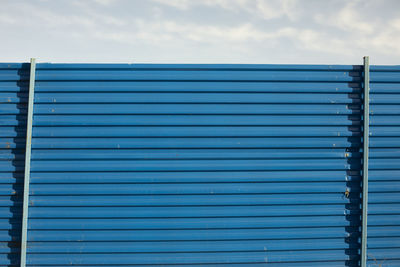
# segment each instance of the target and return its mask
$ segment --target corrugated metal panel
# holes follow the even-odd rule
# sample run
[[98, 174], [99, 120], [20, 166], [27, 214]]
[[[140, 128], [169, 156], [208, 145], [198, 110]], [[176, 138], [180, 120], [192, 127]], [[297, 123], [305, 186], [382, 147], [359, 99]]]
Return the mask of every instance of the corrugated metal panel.
[[400, 66], [371, 66], [371, 92], [370, 99], [371, 103], [370, 154], [370, 174], [369, 192], [368, 239], [368, 259], [371, 266], [375, 265], [384, 266], [400, 266], [400, 143], [400, 108]]
[[[25, 154], [26, 118], [27, 111], [26, 98], [26, 94], [28, 90], [28, 77], [24, 74], [29, 72], [29, 64], [6, 64], [2, 63], [0, 66], [0, 211], [0, 265], [18, 266], [19, 262], [20, 243], [21, 235], [21, 222], [23, 178], [24, 174], [23, 165]], [[22, 164], [22, 168], [15, 167]], [[13, 72], [12, 76], [8, 75]]]
[[[350, 66], [215, 65], [128, 65], [38, 64], [36, 76], [28, 246], [27, 265], [93, 265], [186, 265], [223, 264], [289, 266], [356, 266], [359, 260], [360, 192], [360, 148], [361, 144], [360, 97], [361, 68]], [[16, 161], [8, 170], [14, 172], [23, 168], [23, 162]], [[8, 116], [6, 122], [16, 128], [17, 116]], [[5, 97], [16, 98], [16, 93], [10, 92]], [[15, 77], [17, 73], [9, 72], [8, 77]]]
[[[123, 265], [218, 266], [222, 265], [249, 266], [359, 266], [360, 212], [360, 190], [362, 146], [361, 96], [362, 66], [264, 65], [38, 64], [36, 75], [27, 263], [32, 266], [116, 266]], [[400, 67], [381, 67], [371, 66], [371, 90], [368, 255], [369, 265], [396, 266], [400, 265], [400, 155]], [[1, 238], [0, 265], [17, 265], [19, 260], [21, 201], [28, 93], [29, 64], [0, 64], [0, 142]]]

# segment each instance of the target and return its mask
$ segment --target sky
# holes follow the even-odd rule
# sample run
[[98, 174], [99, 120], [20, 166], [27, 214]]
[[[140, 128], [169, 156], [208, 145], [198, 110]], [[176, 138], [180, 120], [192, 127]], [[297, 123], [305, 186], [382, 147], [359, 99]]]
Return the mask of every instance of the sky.
[[274, 64], [362, 64], [362, 56], [369, 55], [371, 64], [400, 65], [400, 0], [394, 0], [234, 0], [25, 0], [0, 0], [0, 62], [27, 62], [32, 57], [36, 57], [38, 62], [137, 63], [251, 63]]

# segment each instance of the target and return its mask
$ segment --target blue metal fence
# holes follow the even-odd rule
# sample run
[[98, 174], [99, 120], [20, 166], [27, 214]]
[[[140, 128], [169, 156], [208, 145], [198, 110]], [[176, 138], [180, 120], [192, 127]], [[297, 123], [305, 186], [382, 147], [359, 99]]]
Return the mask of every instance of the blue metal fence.
[[[99, 266], [168, 265], [301, 266], [360, 266], [361, 238], [363, 143], [363, 94], [364, 66], [281, 65], [91, 64], [40, 64], [36, 66], [30, 181], [26, 266]], [[400, 264], [400, 137], [400, 67], [372, 66], [370, 90], [370, 129], [367, 261], [369, 265], [396, 266]], [[30, 64], [0, 64], [1, 184], [1, 237], [0, 265], [18, 265], [22, 254], [20, 250], [21, 220], [29, 76]]]
[[368, 262], [372, 266], [400, 266], [400, 222], [399, 218], [400, 210], [400, 118], [400, 66], [371, 66], [370, 79], [370, 106], [370, 163], [368, 225]]

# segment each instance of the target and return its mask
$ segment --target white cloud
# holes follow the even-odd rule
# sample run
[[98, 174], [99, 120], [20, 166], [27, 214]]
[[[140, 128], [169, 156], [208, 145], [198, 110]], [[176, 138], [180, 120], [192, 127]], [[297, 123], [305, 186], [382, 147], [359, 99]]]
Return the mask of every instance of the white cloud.
[[95, 37], [101, 39], [116, 41], [121, 43], [136, 44], [139, 42], [144, 42], [149, 44], [156, 43], [163, 43], [178, 40], [185, 43], [195, 43], [206, 44], [215, 46], [222, 43], [227, 43], [236, 49], [247, 43], [256, 43], [260, 44], [267, 43], [273, 46], [278, 46], [282, 41], [292, 45], [298, 49], [311, 51], [326, 52], [337, 54], [346, 54], [349, 52], [345, 48], [345, 43], [339, 39], [332, 39], [324, 34], [310, 29], [304, 29], [300, 30], [293, 27], [284, 27], [268, 31], [258, 29], [251, 24], [247, 23], [235, 26], [220, 26], [189, 24], [180, 24], [173, 21], [151, 22], [145, 20], [137, 19], [132, 25], [133, 30], [129, 31], [110, 32], [104, 31], [95, 32]]
[[375, 30], [375, 26], [371, 18], [362, 18], [361, 11], [357, 7], [356, 2], [348, 2], [344, 7], [339, 10], [339, 12], [330, 14], [318, 14], [314, 16], [316, 22], [323, 25], [327, 25], [331, 26], [336, 27], [344, 31], [351, 32], [357, 34], [372, 34]]
[[[400, 56], [400, 20], [393, 20], [385, 25], [384, 29], [381, 31], [368, 38], [366, 38], [360, 43], [367, 44], [377, 50], [381, 50], [383, 53], [394, 56]], [[399, 62], [396, 64], [400, 64], [400, 60]]]
[[388, 24], [395, 29], [400, 31], [400, 18], [396, 19], [394, 19], [389, 22]]
[[0, 13], [0, 23], [3, 24], [16, 24], [18, 22], [17, 18], [11, 15], [4, 13]]
[[[6, 57], [10, 58], [17, 57], [22, 53], [34, 53], [52, 59], [68, 50], [74, 57], [86, 61], [88, 52], [82, 52], [82, 47], [86, 47], [96, 60], [103, 61], [94, 55], [102, 56], [106, 54], [112, 59], [123, 61], [127, 52], [144, 61], [161, 58], [168, 62], [220, 62], [226, 59], [230, 61], [254, 63], [271, 62], [271, 58], [277, 59], [273, 63], [282, 63], [281, 58], [300, 63], [327, 63], [328, 58], [335, 63], [354, 63], [364, 54], [368, 54], [385, 62], [400, 63], [400, 20], [396, 13], [391, 11], [391, 6], [387, 4], [387, 14], [375, 15], [375, 8], [384, 6], [372, 1], [347, 1], [337, 0], [329, 5], [318, 1], [276, 0], [267, 1], [259, 0], [154, 0], [150, 1], [132, 0], [50, 1], [36, 1], [15, 1], [5, 2], [0, 11], [0, 32], [6, 41], [3, 45]], [[29, 50], [17, 50], [18, 45], [26, 43], [30, 39]]]
[[191, 1], [187, 0], [153, 0], [154, 2], [169, 6], [183, 10], [189, 9], [191, 7], [196, 3], [197, 3], [196, 0]]
[[231, 11], [238, 13], [243, 12], [247, 12], [254, 15], [267, 20], [272, 19], [278, 18], [284, 16], [286, 16], [292, 19], [296, 18], [298, 9], [296, 8], [297, 0], [274, 0], [270, 1], [260, 0], [151, 0], [157, 3], [169, 6], [179, 9], [184, 10], [193, 9], [200, 6], [216, 7]]
[[118, 1], [114, 0], [92, 0], [94, 3], [99, 4], [104, 6], [108, 6], [116, 3]]

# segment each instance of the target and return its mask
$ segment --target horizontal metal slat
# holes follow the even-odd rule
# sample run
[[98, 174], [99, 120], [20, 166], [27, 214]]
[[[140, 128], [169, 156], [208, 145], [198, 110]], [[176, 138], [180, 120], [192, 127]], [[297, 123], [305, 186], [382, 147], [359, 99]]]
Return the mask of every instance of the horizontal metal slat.
[[[18, 160], [16, 161], [24, 160], [25, 156], [24, 150], [20, 149], [0, 149], [0, 160]], [[5, 181], [1, 179], [0, 178], [0, 183], [2, 183]]]
[[[33, 149], [64, 148], [75, 148], [79, 149], [88, 148], [111, 148], [115, 149], [136, 148], [229, 148], [347, 148], [351, 147], [356, 148], [360, 148], [360, 138], [356, 137], [303, 138], [299, 137], [295, 138], [270, 138], [266, 137], [240, 138], [191, 138], [186, 138], [37, 138], [32, 140], [32, 145]], [[396, 138], [388, 138], [380, 139], [376, 138], [371, 140], [372, 147], [396, 147], [400, 146], [400, 141]], [[12, 143], [6, 138], [0, 140], [0, 146], [8, 148], [22, 147], [21, 143]]]
[[400, 105], [392, 104], [371, 104], [370, 107], [370, 114], [373, 115], [400, 115]]
[[370, 117], [370, 124], [373, 126], [384, 126], [386, 125], [391, 126], [395, 125], [396, 126], [400, 126], [400, 116], [393, 116], [389, 115], [383, 116], [377, 115], [373, 115], [371, 116]]
[[392, 238], [389, 237], [385, 238], [371, 238], [368, 240], [368, 244], [369, 248], [373, 249], [374, 248], [400, 248], [400, 238], [398, 237], [394, 237]]
[[389, 72], [394, 71], [392, 72], [399, 71], [400, 71], [400, 65], [371, 65], [370, 68], [371, 72], [385, 71]]
[[[142, 252], [151, 251], [164, 253], [165, 252], [196, 252], [193, 250], [205, 248], [201, 252], [205, 252], [240, 251], [262, 251], [265, 249], [259, 250], [260, 246], [264, 247], [263, 243], [271, 246], [270, 251], [278, 250], [282, 246], [286, 246], [295, 250], [304, 250], [316, 248], [327, 249], [344, 249], [350, 246], [344, 242], [342, 238], [333, 238], [331, 239], [320, 239], [317, 245], [314, 239], [305, 239], [291, 240], [290, 244], [285, 240], [241, 240], [237, 241], [233, 240], [227, 241], [180, 241], [138, 242], [48, 242], [29, 242], [28, 253], [91, 253], [106, 252], [113, 253], [117, 252], [127, 253], [131, 253], [135, 251]], [[17, 242], [4, 242], [0, 241], [0, 254], [10, 253], [14, 254], [18, 254], [20, 249]], [[301, 246], [302, 242], [305, 245]]]
[[[329, 261], [295, 262], [280, 262], [276, 263], [272, 262], [268, 263], [269, 267], [281, 267], [283, 266], [288, 267], [292, 267], [294, 266], [299, 267], [320, 266], [341, 267], [345, 265], [353, 267], [358, 267], [356, 259], [351, 261], [347, 260], [348, 261]], [[250, 263], [235, 263], [235, 267], [257, 266], [265, 266], [265, 263]], [[176, 267], [197, 266], [204, 266], [204, 264], [169, 264], [168, 267]], [[207, 264], [208, 267], [220, 267], [222, 264]], [[152, 266], [159, 267], [166, 266], [161, 264], [152, 264]], [[115, 267], [115, 265], [111, 265], [100, 265], [103, 267]], [[73, 265], [76, 266], [82, 267], [86, 267], [89, 265]], [[70, 265], [58, 265], [58, 267], [67, 267]]]
[[[33, 128], [33, 137], [130, 137], [175, 137], [179, 136], [184, 137], [247, 137], [251, 136], [260, 137], [320, 137], [355, 136], [360, 136], [360, 130], [359, 126], [338, 126], [334, 127], [326, 126], [298, 126], [294, 127], [258, 126], [150, 126], [115, 126], [111, 127], [107, 126], [44, 126]], [[0, 128], [0, 137], [23, 137], [25, 127], [15, 126], [5, 126]], [[380, 127], [376, 130], [371, 130], [371, 135], [378, 136], [395, 136], [400, 135], [400, 127], [387, 127], [387, 130]]]
[[[396, 215], [400, 214], [400, 203], [369, 203], [368, 206], [369, 207], [368, 210], [369, 215], [372, 214], [381, 214], [379, 215], [386, 214], [396, 214]], [[396, 224], [400, 226], [400, 222]], [[395, 219], [395, 218], [396, 217], [392, 218]]]
[[370, 103], [373, 104], [399, 104], [400, 102], [400, 94], [370, 94]]
[[[289, 71], [281, 70], [277, 71], [273, 70], [254, 70], [250, 71], [236, 70], [204, 70], [200, 71], [196, 70], [172, 70], [168, 69], [162, 70], [120, 70], [116, 71], [108, 70], [65, 70], [43, 69], [38, 68], [36, 74], [36, 80], [41, 81], [72, 81], [93, 80], [97, 81], [110, 80], [128, 80], [132, 81], [136, 80], [167, 81], [255, 81], [295, 81], [299, 82], [306, 81], [312, 81], [353, 82], [357, 82], [361, 81], [360, 72], [356, 71], [311, 71], [303, 70]], [[19, 78], [15, 71], [9, 71], [3, 74], [5, 80], [12, 78]]]
[[371, 83], [380, 82], [390, 83], [394, 82], [399, 83], [400, 81], [400, 72], [398, 71], [372, 71], [370, 74], [370, 79]]
[[[115, 126], [111, 127], [107, 126], [92, 126], [88, 127], [82, 126], [55, 126], [51, 127], [45, 126], [34, 127], [33, 132], [33, 137], [176, 137], [178, 136], [185, 137], [248, 137], [252, 136], [259, 137], [287, 137], [298, 136], [305, 137], [356, 136], [360, 136], [361, 131], [359, 126], [298, 126], [294, 127], [274, 126]], [[400, 127], [392, 127], [387, 131], [381, 128], [378, 133], [373, 129], [376, 136], [381, 136], [387, 132], [389, 136], [395, 133], [400, 135]], [[9, 137], [16, 136], [20, 136], [19, 132], [16, 132], [13, 127], [7, 127], [1, 134]]]
[[[0, 103], [2, 106], [6, 104], [18, 103], [19, 104], [26, 104], [28, 100], [28, 94], [24, 92], [23, 93], [19, 92], [4, 92], [0, 91]], [[1, 80], [0, 82], [1, 84]]]
[[400, 225], [399, 221], [400, 217], [400, 214], [369, 214], [368, 217], [368, 226], [396, 226]]
[[193, 263], [204, 264], [217, 263], [222, 264], [245, 263], [253, 263], [286, 262], [301, 261], [305, 262], [309, 261], [338, 260], [355, 260], [359, 258], [350, 249], [347, 253], [343, 250], [335, 251], [327, 251], [297, 251], [296, 253], [280, 252], [235, 252], [229, 253], [225, 252], [215, 253], [172, 253], [168, 254], [160, 253], [155, 253], [150, 255], [134, 254], [101, 254], [97, 255], [91, 254], [30, 254], [28, 260], [27, 264], [78, 264], [92, 264], [96, 265], [101, 264], [128, 264], [132, 262], [149, 265], [160, 264], [189, 264]]
[[[145, 126], [172, 126], [176, 126], [180, 125], [185, 126], [198, 126], [202, 125], [215, 126], [230, 126], [234, 125], [241, 126], [315, 126], [353, 126], [360, 125], [360, 117], [356, 115], [351, 115], [347, 116], [341, 115], [308, 115], [310, 116], [300, 115], [231, 115], [35, 115], [33, 120], [34, 126]], [[14, 115], [5, 115], [0, 117], [0, 124], [7, 126], [16, 126], [24, 123], [24, 116]], [[384, 119], [375, 120], [372, 118], [371, 125], [397, 125], [399, 117], [386, 115]]]
[[[59, 183], [63, 184], [68, 183], [161, 183], [187, 183], [196, 182], [200, 183], [217, 182], [267, 182], [278, 181], [282, 182], [301, 181], [360, 181], [360, 171], [334, 171], [322, 170], [320, 171], [278, 171], [280, 172], [268, 171], [218, 172], [106, 172], [39, 172], [35, 172], [31, 173], [31, 183]], [[390, 178], [399, 177], [399, 171], [388, 171], [381, 170], [372, 172], [372, 178], [376, 180], [382, 180]]]
[[396, 170], [369, 170], [369, 180], [372, 181], [377, 180], [375, 181], [390, 180], [396, 181], [400, 180], [400, 171]]
[[31, 219], [28, 226], [30, 230], [117, 230], [153, 229], [157, 230], [164, 229], [221, 229], [242, 228], [246, 229], [255, 228], [260, 228], [279, 227], [284, 228], [295, 227], [345, 227], [353, 223], [360, 222], [356, 216], [351, 217], [342, 215], [343, 216], [318, 216], [296, 217], [295, 221], [292, 217], [269, 217], [265, 218], [261, 217], [249, 218], [191, 218], [155, 219], [128, 219], [130, 218], [118, 219], [114, 218], [110, 219], [101, 219], [97, 218], [93, 219]]
[[[94, 81], [36, 81], [35, 86], [35, 92], [248, 92], [262, 92], [266, 93], [270, 92], [289, 93], [357, 93], [361, 91], [359, 83], [325, 82], [303, 82], [299, 83], [287, 82], [280, 82], [230, 81], [207, 82], [207, 81], [198, 82], [186, 81]], [[10, 84], [9, 89], [14, 87]]]
[[[179, 64], [154, 64], [142, 63], [128, 64], [124, 63], [120, 64], [84, 63], [37, 63], [37, 69], [42, 70], [94, 70], [98, 69], [103, 70], [162, 70], [208, 70], [290, 70], [295, 71], [302, 70], [325, 71], [362, 71], [362, 66], [358, 65], [316, 65], [309, 64], [305, 65], [293, 64]], [[10, 68], [11, 65], [14, 68], [21, 65], [19, 63], [0, 63], [0, 69], [3, 64], [6, 69]], [[386, 66], [388, 69], [393, 70], [395, 66]], [[381, 66], [373, 66], [376, 68], [382, 70]]]
[[386, 259], [379, 259], [378, 261], [375, 257], [375, 259], [369, 259], [368, 258], [367, 263], [372, 265], [373, 264], [378, 264], [382, 266], [383, 267], [399, 267], [400, 265], [400, 260], [393, 259], [395, 260], [384, 258]]
[[[371, 126], [370, 129], [370, 136], [376, 136], [381, 137], [385, 136], [392, 137], [399, 137], [400, 139], [400, 126]], [[379, 120], [378, 118], [377, 120]]]
[[[79, 150], [71, 149], [36, 149], [32, 151], [32, 160], [59, 160], [63, 159], [72, 160], [77, 160], [81, 159], [90, 160], [102, 159], [106, 160], [115, 159], [125, 160], [130, 159], [289, 159], [306, 159], [343, 158], [356, 159], [361, 157], [361, 152], [353, 152], [343, 148], [331, 149], [254, 149], [83, 149]], [[387, 151], [382, 150], [371, 152], [371, 157], [386, 157], [391, 156], [400, 158], [400, 149], [395, 149]], [[16, 154], [7, 150], [0, 150], [0, 159], [24, 159], [17, 156], [24, 153]]]
[[[55, 103], [49, 104], [35, 104], [34, 111], [36, 115], [47, 115], [52, 114], [56, 115], [65, 114], [123, 114], [212, 114], [272, 114], [277, 114], [300, 115], [304, 114], [317, 115], [353, 115], [360, 114], [360, 105], [356, 104], [300, 104], [296, 103], [290, 104], [238, 104], [234, 103], [224, 104], [196, 104], [198, 103], [186, 104], [182, 103], [176, 104], [161, 103], [155, 104], [148, 103], [144, 104], [118, 103], [120, 104], [110, 103], [103, 104], [87, 103], [69, 103], [67, 104]], [[24, 104], [7, 104], [2, 109], [3, 113], [20, 112], [19, 107]], [[379, 114], [383, 112], [389, 112], [381, 106], [377, 106], [372, 112]]]
[[[78, 104], [74, 103], [64, 104], [57, 103], [45, 104], [36, 104], [34, 108], [36, 114], [40, 115], [47, 114], [287, 114], [292, 115], [296, 114], [325, 115], [351, 115], [360, 114], [360, 106], [357, 104], [270, 104], [194, 104], [169, 104], [165, 103], [153, 104], [134, 104], [128, 103], [112, 104], [108, 103], [104, 104]], [[386, 104], [371, 104], [370, 109], [371, 114], [376, 115], [400, 115], [400, 109], [398, 105]], [[0, 110], [0, 114], [15, 114], [26, 113], [26, 103], [17, 104], [8, 102], [3, 104]]]
[[[375, 261], [379, 260], [383, 262], [387, 259], [398, 259], [400, 264], [400, 248], [383, 248], [385, 249], [377, 248], [369, 248], [368, 253], [368, 258], [369, 260], [373, 260]], [[379, 261], [378, 261], [378, 263], [379, 265]], [[389, 265], [392, 266], [394, 265]]]
[[9, 68], [4, 68], [6, 69], [1, 69], [0, 74], [0, 82], [7, 81], [5, 82], [18, 81], [25, 81], [29, 80], [29, 69]]
[[[286, 216], [313, 216], [332, 215], [336, 216], [350, 214], [360, 214], [359, 205], [354, 204], [345, 206], [336, 204], [336, 205], [331, 204], [329, 205], [303, 205], [281, 206], [224, 206], [195, 206], [189, 207], [185, 206], [181, 207], [110, 207], [40, 207], [30, 206], [29, 213], [30, 218], [168, 218], [191, 217], [195, 218], [200, 217], [235, 217]], [[6, 210], [4, 214], [8, 213]]]
[[340, 227], [328, 227], [324, 228], [296, 228], [274, 229], [238, 229], [222, 230], [218, 229], [210, 230], [148, 230], [124, 230], [118, 231], [106, 230], [84, 231], [76, 230], [58, 231], [30, 230], [30, 234], [27, 241], [33, 241], [37, 242], [44, 241], [90, 241], [155, 241], [180, 240], [184, 241], [193, 240], [239, 240], [262, 239], [283, 239], [326, 238], [346, 238], [352, 233], [357, 235], [355, 227], [348, 227], [347, 231]]
[[[51, 171], [49, 172], [78, 171], [174, 171], [245, 171], [252, 170], [256, 171], [261, 170], [320, 170], [354, 170], [359, 168], [361, 164], [361, 159], [313, 159], [315, 160], [304, 159], [224, 159], [168, 160], [120, 160], [59, 160], [55, 161], [51, 160], [42, 160], [32, 161], [31, 171], [36, 172]], [[389, 161], [382, 159], [371, 159], [371, 168], [378, 169], [400, 169], [400, 159]], [[5, 171], [17, 171], [24, 167], [24, 163], [16, 161], [0, 161], [0, 167]]]
[[[296, 217], [296, 221], [291, 217], [268, 217], [238, 218], [174, 218], [158, 219], [138, 218], [132, 219], [128, 218], [120, 219], [113, 218], [105, 219], [96, 218], [92, 219], [85, 218], [85, 219], [55, 219], [49, 218], [45, 219], [30, 219], [28, 227], [32, 230], [140, 230], [153, 229], [157, 230], [180, 229], [236, 229], [241, 228], [245, 229], [258, 228], [274, 228], [278, 227], [283, 228], [316, 227], [344, 227], [350, 225], [359, 224], [359, 217], [356, 215], [339, 216], [314, 216]], [[21, 227], [21, 221], [14, 218], [5, 223], [5, 220], [0, 220], [0, 230], [12, 230]], [[380, 215], [375, 215], [378, 217], [383, 217]]]
[[[284, 205], [307, 204], [339, 204], [358, 203], [359, 201], [356, 189], [355, 192], [349, 194], [349, 197], [345, 197], [343, 192], [331, 193], [290, 193], [285, 195], [279, 196], [275, 194], [222, 194], [218, 195], [214, 194], [192, 195], [92, 195], [30, 195], [31, 206], [55, 206], [53, 207], [63, 206], [130, 206], [134, 205], [139, 206], [159, 206], [160, 202], [164, 206], [204, 206], [259, 205]], [[20, 196], [0, 196], [0, 206], [17, 206], [21, 200]], [[385, 203], [385, 198], [381, 201], [370, 201], [373, 203]], [[397, 201], [400, 197], [392, 197]], [[390, 202], [391, 198], [386, 201]]]
[[[12, 195], [14, 196], [0, 196], [0, 207], [17, 207], [22, 205], [22, 196], [20, 195], [16, 195], [18, 196]], [[0, 224], [1, 226], [0, 228], [1, 230], [4, 225], [4, 224], [9, 225], [14, 224], [14, 223], [9, 222], [11, 221], [5, 220], [0, 220]], [[17, 224], [21, 223], [20, 222], [16, 223], [15, 224]]]
[[[29, 87], [29, 82], [27, 81], [23, 81], [17, 80], [19, 81], [0, 81], [0, 92], [27, 92]], [[342, 85], [342, 87], [346, 87], [344, 86]], [[0, 71], [1, 73], [1, 69]]]
[[0, 172], [0, 184], [5, 183], [13, 183], [23, 181], [24, 175], [23, 173], [17, 172], [12, 173], [8, 172]]
[[343, 239], [322, 239], [317, 242], [312, 239], [294, 239], [289, 242], [286, 240], [243, 240], [237, 241], [233, 240], [225, 241], [194, 241], [140, 242], [113, 242], [109, 243], [105, 242], [31, 242], [27, 252], [34, 253], [111, 253], [115, 252], [124, 253], [157, 252], [161, 253], [182, 252], [211, 252], [234, 251], [265, 251], [265, 247], [269, 251], [289, 250], [326, 249], [338, 249], [355, 248], [350, 244], [346, 244]]
[[30, 64], [24, 63], [15, 63], [7, 62], [3, 62], [1, 63], [0, 64], [0, 69], [1, 71], [5, 70], [16, 69], [24, 69], [24, 66], [26, 70]]
[[[345, 264], [352, 267], [357, 267], [357, 261], [341, 260], [343, 261], [323, 261], [301, 262], [287, 262], [269, 263], [269, 267], [283, 267], [281, 266], [293, 267], [294, 266], [299, 267], [320, 266], [321, 264], [325, 266], [334, 267], [341, 267]], [[5, 261], [4, 261], [3, 265], [9, 265], [10, 261], [13, 262], [18, 262], [19, 258], [17, 254], [15, 253], [9, 255], [9, 257], [3, 257]], [[265, 265], [265, 263], [252, 263], [246, 262], [248, 263], [235, 263], [235, 267], [254, 266], [256, 267]], [[205, 264], [169, 264], [168, 267], [177, 267], [198, 266], [202, 266]], [[101, 267], [114, 267], [119, 265], [111, 264], [102, 264]], [[208, 267], [219, 267], [222, 265], [218, 263], [216, 264], [207, 264]], [[95, 265], [86, 265], [74, 264], [74, 266], [80, 267], [97, 266]], [[160, 267], [165, 266], [164, 264], [151, 264], [155, 267]], [[57, 267], [66, 267], [70, 266], [67, 262], [66, 265], [57, 265]], [[15, 266], [14, 264], [10, 266]]]
[[[229, 103], [244, 104], [248, 103], [261, 104], [285, 104], [289, 103], [298, 104], [361, 104], [359, 94], [329, 94], [307, 93], [297, 94], [299, 93], [207, 93], [169, 93], [155, 92], [151, 93], [143, 92], [139, 93], [121, 92], [97, 93], [65, 93], [61, 92], [57, 93], [49, 93], [44, 92], [35, 94], [35, 103], [41, 104], [58, 103], [68, 104], [69, 103], [165, 103], [180, 103], [184, 104], [193, 103]], [[26, 103], [28, 99], [27, 92], [10, 92], [0, 91], [0, 103]], [[391, 95], [374, 95], [372, 103], [398, 103], [397, 94]]]
[[370, 169], [386, 169], [393, 170], [400, 169], [400, 158], [391, 158], [390, 160], [386, 159], [376, 158], [371, 158], [369, 162]]
[[[37, 184], [33, 183], [31, 186], [31, 195], [121, 195], [144, 194], [236, 194], [247, 194], [252, 193], [256, 194], [265, 193], [275, 193], [279, 194], [290, 193], [337, 193], [346, 191], [346, 184], [342, 182], [314, 182], [312, 183], [308, 182], [298, 183], [293, 182], [289, 183], [201, 183], [195, 184], [191, 183], [187, 184], [132, 184], [81, 184], [78, 186], [75, 184]], [[348, 182], [347, 184], [356, 192], [359, 186], [359, 182]], [[285, 197], [285, 195], [281, 196], [277, 195], [276, 197]]]
[[[400, 192], [392, 192], [396, 190], [396, 188], [391, 189], [386, 186], [391, 183], [393, 182], [391, 181], [386, 182], [386, 185], [385, 184], [381, 186], [378, 185], [383, 181], [376, 181], [375, 184], [378, 184], [377, 188], [376, 186], [375, 188], [375, 192], [374, 192], [370, 194], [369, 199], [369, 203], [400, 203]], [[395, 181], [394, 185], [399, 184], [397, 183], [399, 182]], [[381, 192], [377, 192], [376, 188], [377, 189], [381, 190]]]
[[370, 158], [400, 158], [400, 148], [370, 148], [369, 151]]
[[20, 194], [22, 190], [22, 184], [13, 184], [9, 183], [11, 184], [1, 184], [0, 187], [0, 195], [3, 196], [12, 196], [18, 194]]
[[[300, 94], [296, 93], [188, 93], [163, 93], [155, 92], [149, 93], [145, 92], [137, 93], [120, 92], [104, 93], [95, 92], [85, 93], [39, 93], [35, 93], [35, 103], [126, 103], [182, 103], [186, 104], [193, 103], [244, 103], [265, 104], [292, 103], [299, 104], [303, 103], [310, 104], [360, 104], [361, 100], [359, 94], [326, 94], [304, 93]], [[2, 98], [18, 98], [12, 93], [1, 93]], [[383, 101], [391, 98], [376, 95], [377, 102]], [[395, 94], [392, 98], [397, 96]]]
[[370, 146], [370, 147], [383, 148], [396, 148], [400, 147], [400, 139], [396, 137], [379, 137], [371, 136], [369, 140]]
[[368, 226], [368, 238], [375, 237], [400, 237], [400, 226]]
[[370, 83], [370, 94], [387, 93], [400, 93], [400, 88], [399, 83], [393, 83], [387, 82], [389, 83]]
[[28, 114], [27, 113], [27, 104], [25, 103], [18, 104], [12, 103], [2, 103], [1, 105], [0, 112], [0, 116], [7, 115]]

